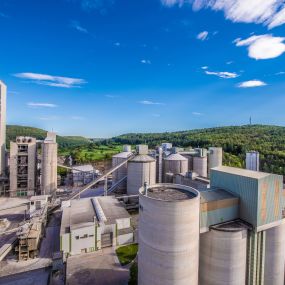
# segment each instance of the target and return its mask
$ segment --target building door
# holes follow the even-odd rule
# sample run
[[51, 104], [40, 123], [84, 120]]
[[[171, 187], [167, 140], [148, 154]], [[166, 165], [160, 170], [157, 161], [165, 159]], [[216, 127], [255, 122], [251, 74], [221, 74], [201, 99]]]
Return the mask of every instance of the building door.
[[112, 241], [113, 237], [113, 233], [111, 231], [110, 233], [106, 233], [101, 235], [101, 245], [102, 249], [104, 247], [108, 247], [113, 245]]

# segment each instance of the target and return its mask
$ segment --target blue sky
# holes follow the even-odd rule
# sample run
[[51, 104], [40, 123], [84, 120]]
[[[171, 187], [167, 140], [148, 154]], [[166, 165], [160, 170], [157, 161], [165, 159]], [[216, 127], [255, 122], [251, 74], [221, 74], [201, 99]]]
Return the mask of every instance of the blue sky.
[[0, 53], [0, 78], [8, 87], [8, 123], [33, 126], [55, 131], [63, 135], [82, 135], [92, 137], [108, 137], [129, 132], [150, 132], [173, 131], [216, 126], [247, 124], [251, 115], [254, 123], [285, 125], [285, 1], [275, 0], [253, 0], [245, 6], [243, 0], [189, 0], [50, 0], [46, 1], [30, 0], [0, 0], [0, 32], [1, 36]]

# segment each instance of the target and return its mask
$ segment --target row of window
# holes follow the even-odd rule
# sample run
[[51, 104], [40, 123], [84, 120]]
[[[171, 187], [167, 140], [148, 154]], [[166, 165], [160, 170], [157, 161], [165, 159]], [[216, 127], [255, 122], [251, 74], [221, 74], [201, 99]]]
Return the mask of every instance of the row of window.
[[[89, 234], [84, 234], [84, 235], [80, 237], [81, 236], [75, 236], [75, 239], [78, 239], [76, 240], [81, 239], [88, 238], [88, 235]], [[90, 237], [94, 237], [94, 235], [92, 234], [90, 235], [89, 236]]]

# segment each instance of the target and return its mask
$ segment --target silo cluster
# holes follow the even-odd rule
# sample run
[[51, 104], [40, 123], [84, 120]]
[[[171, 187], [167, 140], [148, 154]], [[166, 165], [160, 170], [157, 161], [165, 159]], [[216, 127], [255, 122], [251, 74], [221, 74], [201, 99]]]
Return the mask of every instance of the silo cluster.
[[138, 265], [138, 284], [141, 285], [189, 285], [198, 285], [199, 242], [199, 218], [200, 196], [199, 192], [189, 187], [180, 185], [170, 184], [156, 184], [149, 187], [142, 187], [140, 191], [139, 242]]

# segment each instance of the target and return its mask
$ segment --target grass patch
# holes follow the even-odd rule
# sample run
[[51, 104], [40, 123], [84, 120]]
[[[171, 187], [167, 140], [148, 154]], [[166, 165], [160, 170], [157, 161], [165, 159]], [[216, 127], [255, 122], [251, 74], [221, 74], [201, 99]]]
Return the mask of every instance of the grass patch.
[[132, 260], [133, 261], [137, 254], [138, 248], [138, 244], [130, 244], [132, 245], [123, 246], [116, 249], [116, 253], [120, 262], [122, 266], [129, 264]]

